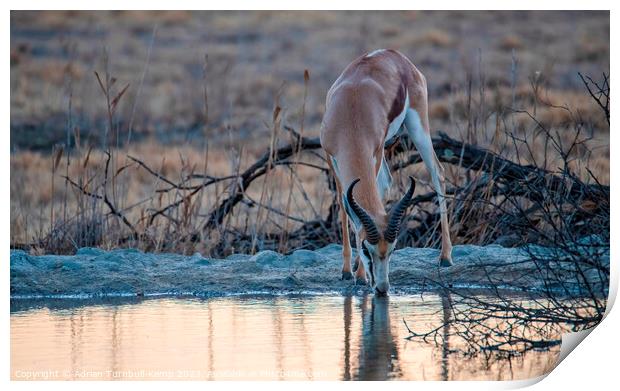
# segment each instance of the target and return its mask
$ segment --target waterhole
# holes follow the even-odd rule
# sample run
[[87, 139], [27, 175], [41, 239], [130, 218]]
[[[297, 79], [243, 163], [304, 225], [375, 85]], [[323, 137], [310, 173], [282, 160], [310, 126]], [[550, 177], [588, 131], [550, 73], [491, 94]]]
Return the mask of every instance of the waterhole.
[[[381, 298], [370, 296], [258, 297], [233, 297], [206, 299], [170, 298], [85, 303], [67, 300], [41, 302], [17, 300], [11, 303], [11, 376], [13, 380], [57, 379], [96, 380], [123, 379], [286, 380], [511, 380], [531, 378], [549, 372], [557, 362], [560, 346], [552, 343], [548, 348], [507, 355], [483, 350], [476, 354], [465, 354], [460, 347], [468, 345], [465, 337], [451, 336], [446, 298], [433, 294]], [[410, 335], [408, 328], [417, 332], [438, 330], [426, 340], [406, 338]]]

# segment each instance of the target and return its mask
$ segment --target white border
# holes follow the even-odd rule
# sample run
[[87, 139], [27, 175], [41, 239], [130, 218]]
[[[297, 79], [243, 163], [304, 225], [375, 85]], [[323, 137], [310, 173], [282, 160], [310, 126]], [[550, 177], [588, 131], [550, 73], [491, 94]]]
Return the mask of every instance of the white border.
[[[350, 1], [316, 0], [311, 2], [267, 1], [252, 3], [235, 0], [222, 2], [189, 1], [179, 0], [172, 2], [159, 0], [135, 2], [112, 0], [98, 3], [79, 1], [61, 1], [47, 2], [25, 0], [9, 2], [4, 18], [5, 37], [2, 41], [3, 54], [10, 53], [10, 9], [40, 9], [44, 6], [54, 9], [98, 9], [291, 9], [304, 9], [309, 6], [316, 9], [461, 9], [465, 4], [470, 10], [483, 9], [597, 9], [602, 10], [611, 9], [611, 43], [616, 42], [615, 37], [617, 19], [612, 1], [587, 2], [579, 1], [534, 1], [530, 0], [514, 1], [470, 1], [466, 3], [454, 1], [431, 2], [391, 1], [372, 2], [366, 1]], [[577, 347], [549, 376], [536, 384], [533, 388], [606, 389], [616, 381], [618, 363], [614, 357], [619, 350], [619, 338], [616, 331], [620, 326], [620, 317], [617, 310], [610, 313], [588, 338], [588, 342]], [[426, 389], [453, 388], [478, 390], [482, 387], [497, 389], [518, 387], [533, 384], [535, 380], [518, 382], [418, 382], [412, 385], [408, 382], [382, 383], [365, 383], [323, 382], [319, 384], [307, 382], [294, 382], [295, 389], [313, 389], [317, 387], [333, 386], [361, 388], [390, 387], [410, 390], [412, 386]], [[4, 286], [3, 317], [2, 327], [4, 339], [2, 360], [6, 383], [9, 379], [10, 372], [9, 325], [9, 279], [8, 254], [5, 253], [2, 280]], [[201, 389], [208, 388], [252, 387], [259, 390], [288, 389], [292, 384], [283, 382], [211, 382], [179, 382], [178, 386]], [[4, 60], [4, 87], [2, 111], [5, 125], [10, 125], [10, 63]], [[3, 192], [1, 196], [4, 214], [2, 221], [2, 236], [5, 250], [9, 248], [10, 232], [10, 214], [9, 194]], [[43, 387], [48, 388], [85, 387], [82, 383], [58, 382], [35, 383], [13, 382], [8, 385], [15, 388]], [[5, 128], [0, 134], [3, 147], [1, 154], [3, 162], [2, 171], [4, 179], [9, 177], [9, 130]], [[114, 387], [128, 388], [138, 386], [175, 388], [178, 384], [150, 382], [114, 383]], [[612, 262], [612, 285], [610, 289], [610, 307], [617, 293], [618, 273], [616, 265]], [[618, 231], [616, 207], [618, 198], [612, 194], [612, 238]], [[89, 382], [87, 387], [95, 389], [108, 389], [110, 382]], [[615, 75], [616, 51], [611, 50], [611, 74]], [[612, 130], [610, 142], [612, 151], [617, 144], [618, 137]], [[611, 167], [617, 167], [618, 158], [611, 153]], [[612, 256], [618, 249], [618, 242], [611, 241]], [[612, 189], [617, 175], [613, 170], [610, 174]]]

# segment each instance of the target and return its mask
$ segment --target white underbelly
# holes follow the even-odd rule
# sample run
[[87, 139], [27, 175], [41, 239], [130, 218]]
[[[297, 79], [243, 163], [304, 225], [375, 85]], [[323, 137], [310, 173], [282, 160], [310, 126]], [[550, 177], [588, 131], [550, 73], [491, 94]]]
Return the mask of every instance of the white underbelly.
[[387, 144], [390, 140], [398, 135], [402, 129], [403, 124], [407, 113], [407, 109], [409, 108], [409, 96], [407, 90], [405, 102], [402, 110], [400, 114], [394, 118], [390, 124], [388, 125], [388, 129], [384, 144]]

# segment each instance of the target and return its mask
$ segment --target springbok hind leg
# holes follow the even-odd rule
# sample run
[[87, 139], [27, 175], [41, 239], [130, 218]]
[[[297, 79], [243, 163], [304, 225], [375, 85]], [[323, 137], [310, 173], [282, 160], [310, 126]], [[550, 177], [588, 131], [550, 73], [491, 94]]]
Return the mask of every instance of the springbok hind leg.
[[342, 188], [335, 170], [331, 162], [331, 157], [328, 155], [327, 161], [335, 180], [337, 191], [337, 198], [340, 211], [340, 216], [342, 240], [342, 253], [343, 263], [341, 279], [344, 280], [349, 280], [353, 279], [353, 275], [351, 271], [351, 248], [349, 234], [348, 217], [344, 208], [342, 197]]
[[440, 218], [442, 234], [442, 245], [439, 263], [442, 266], [450, 266], [453, 264], [451, 255], [452, 249], [447, 214], [447, 210], [445, 198], [445, 193], [443, 169], [436, 156], [432, 143], [429, 130], [423, 127], [422, 122], [418, 113], [415, 109], [409, 108], [405, 120], [405, 124], [409, 135], [421, 156], [424, 163], [431, 176], [432, 183], [438, 198], [440, 213]]

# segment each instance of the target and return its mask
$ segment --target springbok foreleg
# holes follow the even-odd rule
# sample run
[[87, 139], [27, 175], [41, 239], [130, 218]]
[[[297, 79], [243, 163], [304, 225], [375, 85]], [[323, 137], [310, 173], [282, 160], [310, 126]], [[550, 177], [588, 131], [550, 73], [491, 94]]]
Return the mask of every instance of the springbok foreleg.
[[356, 231], [356, 240], [357, 252], [358, 254], [355, 261], [355, 268], [356, 274], [355, 272], [356, 285], [365, 285], [369, 282], [367, 282], [365, 270], [363, 262], [361, 260], [360, 255], [362, 250], [361, 245], [361, 240], [359, 235]]
[[343, 190], [336, 171], [332, 162], [332, 157], [328, 155], [326, 159], [335, 180], [337, 191], [337, 198], [340, 211], [340, 216], [342, 240], [342, 253], [343, 263], [341, 280], [348, 280], [353, 279], [353, 275], [351, 271], [351, 248], [349, 234], [348, 216], [343, 205]]

